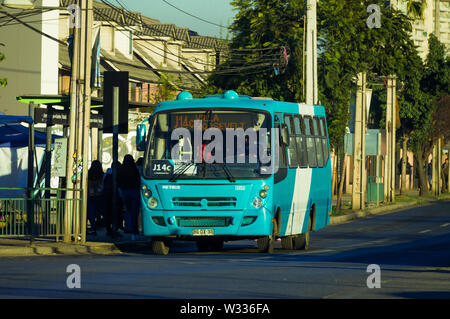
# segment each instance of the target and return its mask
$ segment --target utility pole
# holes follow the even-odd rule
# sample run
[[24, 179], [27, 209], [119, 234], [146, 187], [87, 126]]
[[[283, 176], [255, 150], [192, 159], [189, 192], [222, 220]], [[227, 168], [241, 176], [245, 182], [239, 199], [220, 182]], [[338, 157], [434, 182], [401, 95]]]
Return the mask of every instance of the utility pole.
[[[73, 204], [71, 209], [66, 204], [66, 214], [65, 218], [66, 234], [81, 234], [81, 238], [77, 239], [84, 243], [86, 239], [87, 192], [88, 190], [87, 179], [89, 155], [90, 118], [91, 84], [92, 38], [93, 16], [93, 0], [78, 0], [77, 4], [81, 10], [81, 23], [74, 23], [74, 41], [72, 67], [71, 92], [70, 101], [71, 106], [70, 111], [70, 126], [66, 173], [67, 178], [67, 188], [77, 188], [82, 190], [82, 195], [78, 192], [68, 192], [66, 199], [71, 199], [77, 203], [81, 203], [81, 205]], [[81, 181], [79, 178], [78, 164], [82, 167], [81, 176]], [[64, 241], [71, 241], [69, 236], [65, 236]]]
[[[72, 177], [74, 173], [74, 164], [76, 128], [78, 105], [77, 101], [78, 83], [79, 69], [81, 30], [78, 26], [78, 22], [72, 25], [73, 42], [72, 67], [71, 72], [70, 95], [70, 105], [69, 128], [66, 175], [66, 188], [75, 188], [76, 184], [72, 182]], [[64, 236], [64, 242], [70, 242], [72, 237], [67, 234], [73, 234], [73, 223], [74, 217], [77, 211], [75, 203], [77, 200], [77, 193], [73, 191], [68, 191], [66, 194], [66, 200], [64, 222], [64, 227], [66, 236]], [[81, 0], [77, 0], [77, 5], [79, 6]]]
[[386, 145], [385, 168], [385, 177], [384, 181], [385, 197], [385, 202], [395, 202], [395, 178], [396, 174], [395, 151], [396, 147], [395, 143], [396, 137], [396, 81], [395, 76], [389, 76], [387, 79], [387, 93], [386, 116]]
[[432, 192], [434, 196], [438, 196], [440, 195], [442, 190], [441, 187], [440, 183], [441, 177], [441, 157], [442, 151], [441, 138], [438, 138], [438, 139], [434, 144], [432, 152], [432, 161], [433, 159], [432, 166]]
[[317, 65], [317, 0], [306, 0], [306, 70], [305, 86], [306, 88], [306, 104], [318, 104]]
[[86, 231], [87, 209], [88, 185], [88, 173], [89, 151], [90, 125], [91, 103], [91, 75], [92, 53], [92, 41], [93, 19], [93, 0], [84, 0], [82, 6], [82, 21], [86, 20], [84, 32], [85, 41], [84, 54], [84, 81], [82, 106], [83, 110], [82, 144], [82, 159], [83, 167], [81, 183], [81, 189], [83, 189], [83, 206], [81, 210], [81, 242], [86, 243]]
[[362, 72], [357, 75], [357, 85], [358, 87], [356, 96], [355, 117], [354, 132], [353, 155], [353, 161], [354, 167], [353, 176], [352, 199], [352, 210], [360, 210], [365, 208], [365, 188], [364, 186], [366, 178], [365, 165], [365, 142], [366, 120], [366, 73]]

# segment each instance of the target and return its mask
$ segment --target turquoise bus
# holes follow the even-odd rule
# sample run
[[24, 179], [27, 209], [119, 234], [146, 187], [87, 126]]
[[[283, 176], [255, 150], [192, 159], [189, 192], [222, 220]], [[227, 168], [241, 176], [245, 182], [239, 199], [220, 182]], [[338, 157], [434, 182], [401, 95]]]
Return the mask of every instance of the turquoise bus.
[[308, 249], [310, 232], [316, 231], [328, 225], [330, 220], [331, 196], [331, 168], [325, 110], [323, 106], [319, 106], [275, 101], [269, 99], [244, 96], [231, 90], [219, 95], [210, 95], [195, 100], [189, 92], [184, 91], [179, 94], [176, 100], [159, 103], [150, 117], [137, 127], [136, 143], [139, 150], [145, 150], [141, 184], [141, 199], [143, 234], [152, 238], [152, 248], [155, 254], [168, 254], [171, 242], [175, 240], [194, 240], [200, 251], [221, 250], [225, 241], [248, 239], [256, 240], [258, 251], [272, 253], [275, 241], [280, 237], [282, 247], [291, 250]]

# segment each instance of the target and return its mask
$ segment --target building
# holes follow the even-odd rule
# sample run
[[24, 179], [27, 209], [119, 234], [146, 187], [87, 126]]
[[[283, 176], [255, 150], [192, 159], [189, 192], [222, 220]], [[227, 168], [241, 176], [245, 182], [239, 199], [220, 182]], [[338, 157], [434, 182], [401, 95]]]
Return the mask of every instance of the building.
[[[426, 6], [423, 13], [423, 19], [416, 19], [412, 25], [412, 38], [418, 47], [419, 55], [425, 60], [428, 50], [428, 38], [431, 33], [434, 33], [442, 43], [446, 46], [447, 50], [450, 50], [450, 0], [426, 0]], [[392, 0], [391, 4], [405, 14], [407, 14], [407, 0]]]
[[[223, 40], [200, 36], [193, 31], [170, 24], [162, 24], [158, 20], [95, 1], [94, 8], [93, 42], [98, 34], [100, 38], [101, 52], [100, 63], [102, 72], [106, 70], [128, 71], [130, 75], [130, 101], [155, 103], [158, 93], [158, 87], [162, 85], [161, 76], [176, 88], [175, 93], [184, 89], [194, 91], [199, 90], [204, 83], [208, 75], [222, 59], [226, 46]], [[0, 64], [0, 74], [8, 79], [8, 85], [0, 91], [0, 111], [6, 114], [23, 115], [28, 113], [28, 106], [16, 101], [16, 97], [27, 94], [35, 94], [48, 95], [67, 94], [69, 90], [71, 67], [68, 50], [69, 26], [72, 16], [67, 10], [46, 10], [38, 9], [19, 14], [14, 10], [1, 8], [12, 15], [18, 15], [16, 20], [4, 15], [0, 18], [3, 23], [0, 29], [1, 49], [7, 59]], [[65, 8], [74, 3], [74, 0], [39, 0], [37, 6]], [[93, 96], [102, 97], [102, 87], [93, 90]]]
[[[223, 59], [226, 51], [226, 44], [223, 40], [200, 36], [196, 32], [170, 24], [163, 24], [159, 20], [94, 0], [93, 43], [98, 36], [100, 43], [100, 72], [109, 71], [129, 71], [129, 101], [147, 106], [130, 113], [130, 134], [120, 137], [121, 148], [126, 153], [118, 155], [120, 160], [127, 152], [135, 153], [133, 127], [150, 113], [153, 105], [161, 99], [174, 98], [180, 90], [199, 91], [209, 75]], [[17, 100], [19, 96], [38, 96], [40, 101], [50, 96], [67, 96], [70, 88], [71, 69], [68, 42], [71, 31], [72, 15], [66, 8], [75, 3], [75, 0], [38, 0], [35, 5], [42, 8], [29, 11], [22, 11], [0, 7], [0, 51], [6, 55], [6, 59], [0, 63], [0, 76], [8, 79], [8, 86], [0, 88], [0, 112], [10, 115], [28, 115], [28, 105]], [[105, 168], [109, 166], [111, 158], [109, 152], [111, 139], [109, 135], [100, 136], [93, 130], [92, 138], [94, 146], [96, 141], [102, 141], [97, 151], [92, 147], [92, 158], [102, 158]], [[92, 89], [92, 97], [103, 99], [103, 89], [101, 85]], [[62, 134], [62, 127], [57, 127], [52, 130]], [[58, 8], [52, 10], [47, 7]]]

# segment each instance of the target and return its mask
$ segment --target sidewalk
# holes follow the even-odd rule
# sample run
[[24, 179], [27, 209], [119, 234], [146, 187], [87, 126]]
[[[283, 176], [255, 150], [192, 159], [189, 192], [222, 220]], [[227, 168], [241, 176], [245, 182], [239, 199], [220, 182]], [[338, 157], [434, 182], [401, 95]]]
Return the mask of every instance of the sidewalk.
[[[330, 221], [330, 225], [335, 225], [351, 221], [357, 219], [379, 214], [394, 212], [416, 206], [420, 206], [443, 200], [450, 200], [450, 193], [445, 193], [436, 198], [430, 195], [429, 196], [419, 197], [419, 190], [407, 190], [405, 194], [403, 195], [396, 194], [395, 202], [388, 204], [380, 203], [378, 207], [373, 204], [368, 204], [366, 209], [355, 211], [351, 210], [351, 194], [344, 194], [341, 199], [342, 203], [341, 211], [332, 215]], [[333, 205], [336, 205], [336, 198], [333, 196]]]
[[113, 240], [112, 238], [106, 235], [105, 229], [99, 229], [96, 236], [87, 235], [86, 244], [67, 243], [61, 242], [56, 242], [54, 238], [35, 238], [31, 244], [29, 238], [0, 238], [0, 257], [13, 256], [31, 256], [54, 255], [68, 255], [91, 254], [103, 255], [108, 254], [118, 254], [124, 252], [140, 251], [147, 250], [151, 252], [151, 239], [142, 236], [137, 240], [131, 240], [131, 235], [127, 234], [123, 234], [123, 236]]
[[[133, 252], [140, 251], [151, 252], [151, 239], [142, 237], [138, 240], [132, 241], [130, 234], [123, 234], [123, 236], [114, 240], [106, 234], [105, 229], [99, 229], [96, 236], [87, 236], [87, 240], [86, 244], [70, 244], [62, 242], [55, 242], [55, 238], [41, 238], [35, 239], [31, 244], [28, 238], [0, 238], [0, 257], [15, 256], [71, 255], [90, 254], [98, 255], [117, 254], [124, 252]], [[342, 199], [342, 210], [338, 213], [331, 216], [330, 225], [335, 225], [352, 221], [356, 219], [363, 218], [373, 215], [393, 212], [415, 206], [424, 205], [442, 200], [450, 200], [450, 194], [448, 193], [442, 195], [437, 199], [433, 197], [419, 197], [417, 191], [408, 191], [406, 195], [397, 195], [395, 204], [381, 204], [377, 207], [370, 207], [360, 211], [352, 211], [350, 206], [351, 202], [351, 195], [344, 195]]]

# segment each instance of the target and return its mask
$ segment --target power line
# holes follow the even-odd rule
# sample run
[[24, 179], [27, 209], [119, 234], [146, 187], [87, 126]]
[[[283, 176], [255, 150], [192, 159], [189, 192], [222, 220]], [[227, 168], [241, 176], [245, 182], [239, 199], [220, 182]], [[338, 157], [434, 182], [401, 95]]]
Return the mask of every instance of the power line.
[[162, 0], [163, 2], [181, 12], [187, 15], [204, 22], [209, 24], [217, 26], [221, 28], [227, 29], [228, 30], [232, 30], [228, 27], [225, 27], [216, 23], [212, 22], [197, 16], [183, 10], [179, 8], [165, 0]]
[[[200, 71], [196, 72], [190, 71], [180, 71], [160, 69], [151, 68], [138, 66], [133, 64], [104, 57], [103, 58], [104, 61], [126, 65], [138, 69], [142, 69], [149, 70], [157, 72], [166, 73], [189, 74], [230, 74], [233, 72], [245, 70], [249, 70], [270, 65], [270, 63], [266, 63], [244, 67], [234, 68], [218, 71]], [[1, 12], [15, 20], [34, 31], [58, 43], [66, 46], [68, 44], [65, 42], [60, 40], [33, 27], [27, 23], [12, 15], [6, 12]]]
[[[122, 4], [123, 12], [120, 12], [120, 9], [115, 6], [107, 0], [101, 0], [101, 2], [120, 13], [124, 14], [128, 13], [127, 17], [134, 21], [139, 23], [148, 28], [160, 34], [160, 35], [167, 36], [179, 41], [185, 41], [182, 39], [178, 38], [174, 35], [173, 34], [169, 34], [160, 30], [154, 29], [153, 25], [147, 24], [142, 21], [138, 20], [132, 15], [130, 15], [130, 13], [134, 13], [130, 10], [126, 11], [124, 7]], [[228, 48], [224, 51], [237, 51], [250, 52], [263, 51], [279, 49], [282, 47], [280, 46], [276, 47], [268, 48], [246, 48], [236, 49]], [[201, 43], [195, 43], [196, 42], [193, 43], [199, 46], [202, 47]], [[204, 49], [205, 48], [212, 48], [209, 46], [203, 46]], [[120, 0], [115, 0], [118, 1]]]
[[4, 11], [2, 11], [2, 13], [15, 20], [21, 24], [38, 33], [44, 36], [61, 44], [67, 45], [66, 44], [66, 42], [60, 40], [50, 35], [39, 30], [25, 22], [14, 16]]
[[[173, 53], [169, 50], [159, 48], [151, 43], [147, 43], [159, 50], [169, 54], [182, 60], [187, 60], [186, 58]], [[256, 63], [265, 61], [272, 62], [272, 63], [276, 61], [272, 55], [264, 55], [267, 56], [272, 56], [272, 58], [266, 60], [258, 59], [258, 61], [249, 62], [248, 60], [241, 60], [236, 62], [249, 63]], [[179, 61], [170, 58], [151, 49], [147, 46], [140, 44], [143, 47], [156, 54], [169, 60], [174, 62], [179, 63]], [[114, 10], [120, 12], [120, 9], [114, 6], [106, 0], [102, 0], [102, 2], [109, 6]], [[204, 65], [216, 67], [218, 65], [214, 64], [206, 63], [198, 61], [189, 61], [191, 62]], [[132, 16], [127, 16], [131, 19], [137, 22], [140, 22]], [[102, 16], [108, 18], [105, 14], [98, 12], [96, 13]], [[119, 23], [120, 27], [126, 27], [126, 25]], [[137, 35], [138, 39], [145, 40], [142, 37]], [[124, 33], [123, 29], [118, 31]], [[108, 24], [112, 25], [109, 21]], [[275, 49], [281, 49], [279, 48], [272, 48]], [[145, 25], [148, 27], [150, 25]]]

